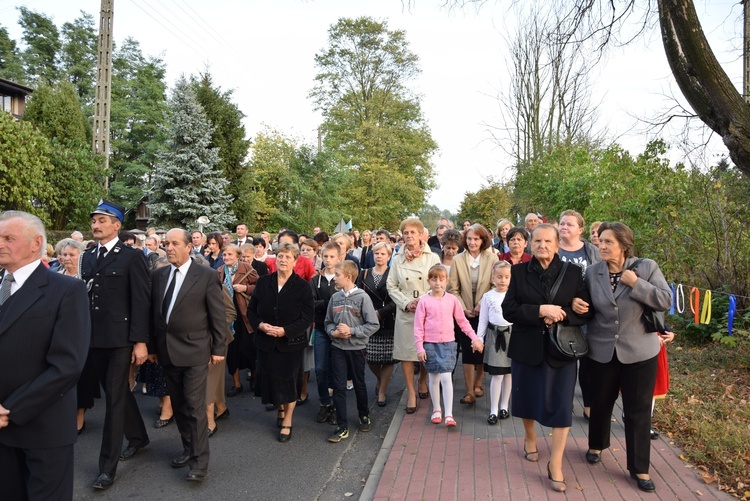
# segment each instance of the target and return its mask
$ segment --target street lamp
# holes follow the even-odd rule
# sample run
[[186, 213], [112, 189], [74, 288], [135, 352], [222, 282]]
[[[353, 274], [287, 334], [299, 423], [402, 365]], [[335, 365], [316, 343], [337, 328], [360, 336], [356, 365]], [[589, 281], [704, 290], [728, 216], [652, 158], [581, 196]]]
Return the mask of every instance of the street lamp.
[[204, 226], [208, 225], [210, 222], [209, 218], [204, 215], [199, 217], [196, 221], [199, 226], [199, 230], [202, 234]]

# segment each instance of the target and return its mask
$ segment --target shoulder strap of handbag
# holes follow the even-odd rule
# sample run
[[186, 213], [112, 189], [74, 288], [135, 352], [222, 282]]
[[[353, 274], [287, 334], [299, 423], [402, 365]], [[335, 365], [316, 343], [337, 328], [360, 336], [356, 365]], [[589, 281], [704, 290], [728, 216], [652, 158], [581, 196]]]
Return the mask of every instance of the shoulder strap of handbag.
[[566, 260], [563, 264], [558, 276], [551, 289], [548, 296], [548, 300], [549, 300], [551, 304], [560, 286], [564, 276], [569, 263]]
[[246, 278], [252, 273], [254, 269], [252, 268], [247, 272], [240, 278], [239, 282], [241, 282]]
[[635, 270], [639, 264], [643, 261], [643, 258], [638, 258], [626, 269], [630, 270], [635, 271]]

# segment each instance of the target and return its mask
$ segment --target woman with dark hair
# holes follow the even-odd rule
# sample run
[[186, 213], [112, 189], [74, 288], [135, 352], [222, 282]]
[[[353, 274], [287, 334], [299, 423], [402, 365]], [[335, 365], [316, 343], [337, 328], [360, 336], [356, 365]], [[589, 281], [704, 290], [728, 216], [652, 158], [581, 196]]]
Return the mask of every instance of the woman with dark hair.
[[389, 296], [386, 284], [390, 269], [388, 264], [391, 254], [390, 246], [384, 242], [379, 242], [372, 246], [375, 264], [372, 268], [365, 269], [360, 272], [356, 285], [367, 293], [373, 303], [380, 325], [379, 330], [368, 338], [366, 354], [366, 360], [370, 369], [376, 377], [377, 406], [384, 407], [386, 403], [386, 397], [387, 387], [393, 374], [396, 362], [393, 358], [395, 313], [396, 305]]
[[[491, 248], [491, 238], [488, 231], [481, 224], [474, 224], [464, 231], [462, 245], [465, 251], [456, 256], [450, 269], [448, 292], [456, 296], [461, 304], [464, 313], [474, 332], [478, 329], [479, 312], [482, 296], [492, 288], [492, 267], [498, 260]], [[461, 349], [466, 394], [460, 399], [460, 403], [470, 405], [476, 403], [476, 397], [484, 396], [483, 381], [484, 372], [483, 353], [472, 350], [472, 341], [454, 322], [456, 339]]]
[[222, 257], [223, 241], [221, 233], [217, 232], [212, 232], [207, 235], [206, 240], [206, 245], [205, 256], [212, 269], [219, 270], [224, 264]]
[[[562, 260], [575, 264], [582, 268], [582, 273], [585, 278], [587, 267], [601, 260], [597, 247], [587, 241], [582, 237], [585, 227], [585, 223], [581, 214], [574, 210], [566, 210], [561, 213], [558, 226], [560, 238], [560, 247], [558, 253]], [[584, 409], [583, 414], [584, 418], [588, 420], [590, 411], [589, 368], [588, 358], [583, 357], [579, 362], [579, 382], [581, 390]], [[585, 333], [587, 326], [583, 327]]]
[[440, 254], [440, 262], [447, 270], [450, 277], [450, 270], [454, 259], [461, 247], [462, 237], [461, 233], [457, 230], [453, 229], [449, 229], [444, 232], [441, 240], [442, 250]]
[[506, 261], [512, 264], [517, 264], [531, 261], [532, 255], [526, 252], [525, 251], [528, 241], [528, 234], [524, 227], [513, 227], [507, 232], [506, 237], [509, 249], [509, 251], [501, 254], [498, 256], [500, 260]]
[[588, 267], [585, 280], [591, 300], [574, 304], [574, 311], [588, 312], [590, 304], [594, 311], [593, 319], [588, 323], [588, 332], [591, 409], [589, 427], [589, 449], [586, 454], [587, 462], [594, 464], [601, 462], [601, 451], [610, 446], [611, 415], [618, 393], [622, 395], [627, 463], [627, 468], [640, 489], [647, 492], [655, 491], [655, 485], [649, 476], [651, 409], [661, 342], [659, 333], [648, 327], [643, 316], [644, 310], [667, 311], [672, 303], [672, 291], [654, 260], [633, 257], [634, 235], [629, 227], [619, 222], [604, 222], [599, 227], [599, 250], [602, 261]]
[[280, 429], [278, 437], [279, 442], [288, 442], [292, 435], [292, 418], [302, 383], [303, 353], [309, 342], [308, 329], [313, 322], [314, 306], [311, 285], [292, 271], [300, 252], [296, 244], [282, 243], [277, 247], [276, 258], [277, 271], [259, 278], [250, 300], [247, 312], [250, 324], [254, 331], [259, 363], [255, 393], [262, 398], [262, 404], [271, 404], [278, 408], [277, 425]]
[[535, 422], [552, 429], [552, 440], [547, 468], [552, 489], [561, 492], [567, 490], [562, 471], [564, 450], [572, 420], [572, 409], [576, 377], [576, 364], [557, 361], [548, 357], [549, 330], [559, 323], [574, 326], [584, 324], [591, 313], [576, 314], [571, 307], [574, 298], [582, 298], [586, 303], [590, 300], [579, 268], [562, 262], [558, 255], [559, 239], [557, 228], [549, 224], [541, 224], [533, 230], [531, 245], [533, 257], [530, 262], [512, 266], [510, 284], [502, 305], [504, 319], [513, 324], [513, 332], [508, 347], [513, 385], [512, 394], [513, 415], [522, 418], [525, 431], [524, 458], [532, 462], [540, 461]]

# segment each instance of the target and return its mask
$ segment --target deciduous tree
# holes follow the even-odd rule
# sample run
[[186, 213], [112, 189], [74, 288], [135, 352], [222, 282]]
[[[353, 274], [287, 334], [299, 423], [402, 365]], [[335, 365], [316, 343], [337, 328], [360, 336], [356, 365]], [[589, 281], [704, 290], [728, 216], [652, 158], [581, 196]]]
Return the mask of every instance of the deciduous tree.
[[26, 83], [26, 79], [22, 62], [16, 41], [10, 38], [6, 27], [0, 27], [0, 77], [22, 84]]
[[510, 217], [513, 205], [512, 194], [512, 189], [508, 186], [490, 177], [482, 185], [476, 192], [465, 194], [457, 215], [457, 220], [464, 220], [468, 219], [481, 224], [491, 231], [495, 231], [497, 221], [501, 219]]
[[98, 38], [95, 30], [96, 26], [93, 16], [81, 10], [80, 16], [72, 22], [67, 22], [62, 25], [62, 44], [60, 57], [62, 70], [67, 74], [68, 78], [75, 88], [78, 96], [82, 103], [87, 106], [93, 104], [94, 94], [98, 43]]
[[434, 188], [433, 169], [430, 158], [437, 148], [423, 117], [419, 98], [406, 85], [419, 73], [418, 58], [409, 48], [405, 32], [401, 30], [389, 30], [386, 22], [365, 17], [354, 19], [341, 19], [329, 29], [328, 47], [314, 57], [318, 71], [311, 94], [316, 108], [324, 114], [324, 147], [338, 165], [347, 172], [342, 179], [350, 203], [349, 207], [356, 224], [362, 226], [394, 226], [406, 215], [417, 212], [424, 204], [426, 195]]
[[25, 110], [23, 119], [32, 123], [46, 136], [51, 139], [56, 139], [62, 144], [74, 141], [85, 145], [88, 141], [88, 123], [83, 113], [73, 85], [64, 81], [53, 85], [40, 85], [32, 95]]
[[143, 56], [139, 42], [131, 38], [126, 38], [122, 45], [115, 50], [113, 61], [112, 96], [111, 118], [110, 122], [111, 134], [111, 150], [109, 179], [110, 195], [113, 199], [130, 209], [134, 209], [151, 187], [152, 175], [157, 152], [165, 140], [165, 131], [161, 126], [165, 123], [166, 101], [165, 64], [160, 58]]
[[48, 177], [53, 168], [49, 160], [50, 152], [47, 138], [28, 122], [18, 122], [8, 113], [0, 113], [0, 206], [4, 210], [23, 210], [37, 215], [46, 221], [50, 221], [40, 201], [50, 200], [53, 196], [53, 187]]
[[23, 30], [22, 37], [26, 45], [21, 55], [24, 63], [27, 78], [33, 83], [54, 84], [59, 78], [59, 52], [62, 46], [58, 30], [51, 18], [44, 14], [33, 11], [25, 7], [19, 7], [20, 16], [19, 23]]

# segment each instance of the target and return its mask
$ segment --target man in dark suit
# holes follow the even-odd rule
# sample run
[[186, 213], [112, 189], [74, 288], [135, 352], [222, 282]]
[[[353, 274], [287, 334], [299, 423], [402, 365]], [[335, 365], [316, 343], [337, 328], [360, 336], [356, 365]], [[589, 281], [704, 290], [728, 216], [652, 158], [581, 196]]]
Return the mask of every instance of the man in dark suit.
[[168, 389], [182, 441], [183, 454], [170, 462], [172, 467], [179, 468], [187, 465], [190, 469], [186, 478], [190, 481], [203, 481], [207, 475], [209, 462], [208, 421], [205, 407], [208, 364], [216, 364], [223, 360], [229, 331], [224, 308], [222, 286], [218, 273], [209, 267], [199, 265], [191, 260], [190, 237], [187, 231], [175, 228], [167, 233], [166, 250], [171, 266], [158, 269], [153, 272], [151, 290], [151, 320], [150, 353], [157, 355], [165, 370]]
[[[128, 377], [131, 363], [142, 364], [147, 358], [149, 295], [149, 271], [143, 252], [125, 245], [117, 237], [124, 217], [125, 207], [103, 200], [92, 213], [92, 232], [99, 244], [82, 254], [81, 275], [89, 290], [91, 323], [91, 342], [90, 357], [106, 394], [106, 409], [99, 463], [99, 475], [92, 487], [102, 490], [107, 489], [114, 483], [118, 460], [128, 460], [150, 442], [135, 399], [130, 389]], [[122, 451], [123, 435], [128, 439], [128, 447]]]
[[237, 239], [233, 243], [240, 247], [245, 244], [252, 244], [252, 238], [248, 238], [248, 228], [246, 223], [242, 222], [237, 224], [236, 229]]
[[205, 245], [205, 235], [201, 231], [197, 230], [193, 230], [191, 233], [192, 251], [195, 254], [200, 255], [204, 255]]
[[76, 384], [85, 363], [89, 344], [89, 328], [88, 303], [85, 286], [82, 281], [51, 272], [41, 264], [40, 258], [46, 244], [44, 226], [36, 216], [21, 211], [7, 211], [0, 214], [0, 264], [5, 270], [1, 273], [0, 298], [0, 500], [44, 499], [71, 500], [73, 496], [74, 446], [76, 439]]

